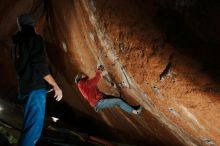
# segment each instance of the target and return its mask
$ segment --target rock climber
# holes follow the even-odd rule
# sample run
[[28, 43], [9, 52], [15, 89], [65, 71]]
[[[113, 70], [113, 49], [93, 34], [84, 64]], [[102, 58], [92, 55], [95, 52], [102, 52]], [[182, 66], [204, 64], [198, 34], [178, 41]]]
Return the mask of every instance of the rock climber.
[[131, 106], [124, 101], [119, 97], [116, 97], [111, 95], [107, 95], [99, 90], [97, 86], [98, 81], [100, 80], [103, 75], [102, 74], [103, 70], [104, 72], [104, 67], [101, 65], [100, 64], [97, 68], [96, 72], [94, 77], [90, 79], [85, 74], [81, 73], [77, 74], [75, 78], [75, 83], [76, 83], [79, 90], [83, 96], [89, 103], [97, 112], [105, 108], [110, 108], [114, 106], [118, 106], [119, 107], [123, 110], [128, 113], [131, 113], [137, 115], [141, 114], [142, 108], [140, 105], [135, 107], [137, 107], [138, 108], [134, 108], [135, 106]]

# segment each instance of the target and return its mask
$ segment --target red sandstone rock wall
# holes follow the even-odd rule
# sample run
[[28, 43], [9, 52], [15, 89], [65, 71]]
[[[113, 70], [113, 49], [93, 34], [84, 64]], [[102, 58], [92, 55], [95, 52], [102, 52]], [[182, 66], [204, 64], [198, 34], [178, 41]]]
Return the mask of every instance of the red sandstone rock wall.
[[[198, 34], [198, 30], [191, 31], [196, 25], [191, 23], [190, 18], [194, 13], [185, 14], [182, 9], [191, 6], [189, 4], [175, 3], [168, 1], [164, 4], [162, 1], [140, 0], [62, 0], [48, 1], [45, 10], [45, 23], [40, 31], [44, 35], [51, 64], [53, 65], [53, 72], [63, 89], [64, 93], [64, 100], [71, 106], [91, 115], [97, 119], [105, 123], [120, 133], [124, 141], [135, 143], [142, 142], [149, 145], [160, 145], [176, 146], [185, 145], [189, 146], [200, 145], [220, 146], [220, 122], [218, 117], [220, 116], [219, 85], [216, 75], [218, 74], [218, 63], [217, 50], [218, 46], [204, 42], [204, 29], [202, 34]], [[123, 95], [125, 100], [132, 104], [140, 104], [144, 106], [143, 114], [139, 117], [129, 115], [117, 108], [111, 109], [107, 109], [97, 114], [82, 97], [76, 88], [73, 81], [76, 73], [80, 71], [93, 76], [97, 63], [102, 63], [108, 72], [111, 79], [118, 87], [114, 88], [104, 79], [99, 83], [99, 87], [104, 91], [110, 94], [118, 95], [120, 91]], [[11, 19], [7, 21], [9, 25], [6, 30], [1, 29], [6, 26], [7, 19], [1, 16], [4, 21], [0, 26], [0, 30], [1, 36], [10, 36], [15, 28], [15, 15], [11, 11], [12, 9], [2, 10], [5, 14], [10, 14]], [[12, 1], [13, 5], [8, 4], [4, 7], [15, 6], [17, 14], [25, 11], [26, 7], [30, 8], [31, 4], [21, 5]], [[39, 19], [40, 13], [38, 10], [35, 14]], [[214, 33], [208, 33], [213, 37], [218, 35]], [[41, 5], [40, 6], [35, 9], [43, 9]], [[177, 4], [182, 4], [181, 8], [174, 6], [180, 6]], [[202, 42], [199, 38], [203, 38]]]

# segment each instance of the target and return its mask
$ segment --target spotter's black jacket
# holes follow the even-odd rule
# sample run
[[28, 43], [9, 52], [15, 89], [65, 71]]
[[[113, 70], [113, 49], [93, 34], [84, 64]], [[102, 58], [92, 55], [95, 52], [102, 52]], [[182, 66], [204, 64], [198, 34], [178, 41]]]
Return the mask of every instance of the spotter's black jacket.
[[31, 91], [34, 90], [38, 89], [47, 88], [47, 84], [43, 78], [50, 73], [48, 68], [46, 51], [45, 50], [42, 37], [40, 35], [36, 34], [34, 28], [30, 26], [23, 26], [21, 30], [22, 31], [19, 31], [12, 37], [13, 45], [11, 52], [12, 57], [17, 75], [20, 95], [21, 94], [26, 94]]

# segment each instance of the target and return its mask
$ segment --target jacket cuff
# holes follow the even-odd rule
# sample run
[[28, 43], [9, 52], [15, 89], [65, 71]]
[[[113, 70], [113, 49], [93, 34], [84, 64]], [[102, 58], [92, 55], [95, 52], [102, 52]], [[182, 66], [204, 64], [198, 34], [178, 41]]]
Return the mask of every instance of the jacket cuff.
[[49, 69], [45, 68], [46, 69], [41, 69], [39, 72], [40, 76], [43, 78], [48, 75], [50, 74]]

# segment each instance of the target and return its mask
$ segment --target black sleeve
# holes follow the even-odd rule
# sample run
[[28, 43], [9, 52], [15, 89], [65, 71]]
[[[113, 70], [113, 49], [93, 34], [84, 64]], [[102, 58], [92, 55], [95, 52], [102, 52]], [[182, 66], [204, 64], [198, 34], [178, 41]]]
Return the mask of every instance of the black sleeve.
[[42, 37], [38, 35], [36, 35], [33, 39], [31, 45], [33, 45], [29, 48], [31, 49], [30, 52], [30, 57], [31, 63], [34, 69], [42, 78], [51, 73], [49, 73], [47, 58], [46, 52], [44, 46]]

